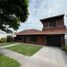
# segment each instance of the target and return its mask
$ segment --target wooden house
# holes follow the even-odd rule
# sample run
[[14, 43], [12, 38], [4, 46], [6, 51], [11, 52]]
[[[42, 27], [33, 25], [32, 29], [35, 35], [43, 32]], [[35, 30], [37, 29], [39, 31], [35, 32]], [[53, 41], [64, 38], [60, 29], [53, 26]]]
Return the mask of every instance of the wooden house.
[[28, 43], [42, 45], [55, 46], [59, 46], [60, 47], [65, 45], [64, 35], [67, 33], [67, 30], [64, 24], [64, 15], [58, 15], [60, 16], [56, 16], [43, 19], [39, 20], [42, 22], [43, 26], [43, 27], [42, 31], [37, 30], [33, 29], [30, 29], [26, 30], [16, 33], [16, 35], [15, 40], [19, 42]]

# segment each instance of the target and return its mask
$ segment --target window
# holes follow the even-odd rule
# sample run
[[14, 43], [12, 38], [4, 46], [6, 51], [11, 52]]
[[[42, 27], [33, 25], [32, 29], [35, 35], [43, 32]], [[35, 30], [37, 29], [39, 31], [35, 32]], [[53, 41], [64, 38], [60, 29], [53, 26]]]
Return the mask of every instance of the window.
[[22, 40], [22, 36], [20, 34], [18, 37], [18, 40]]
[[31, 36], [31, 41], [32, 43], [36, 43], [36, 36]]
[[49, 21], [48, 23], [48, 27], [55, 27], [56, 25], [56, 21]]

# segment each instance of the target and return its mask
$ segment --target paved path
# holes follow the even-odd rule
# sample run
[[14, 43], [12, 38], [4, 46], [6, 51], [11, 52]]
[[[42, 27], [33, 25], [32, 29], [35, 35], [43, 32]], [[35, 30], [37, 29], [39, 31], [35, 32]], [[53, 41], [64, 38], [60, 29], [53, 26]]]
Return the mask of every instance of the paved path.
[[8, 49], [0, 48], [0, 53], [2, 53], [4, 55], [14, 59], [18, 61], [21, 65], [21, 67], [67, 67], [66, 63], [67, 65], [67, 57], [61, 49], [52, 47], [43, 47], [42, 49], [37, 52], [37, 53], [30, 57], [25, 56], [9, 50]]
[[15, 43], [13, 44], [6, 45], [4, 46], [0, 46], [0, 48], [5, 48], [13, 46], [20, 44], [21, 43]]
[[0, 48], [0, 53], [3, 55], [7, 56], [16, 60], [21, 64], [21, 66], [22, 67], [23, 64], [24, 65], [27, 61], [28, 63], [29, 57], [25, 56], [15, 52], [8, 50], [9, 49]]

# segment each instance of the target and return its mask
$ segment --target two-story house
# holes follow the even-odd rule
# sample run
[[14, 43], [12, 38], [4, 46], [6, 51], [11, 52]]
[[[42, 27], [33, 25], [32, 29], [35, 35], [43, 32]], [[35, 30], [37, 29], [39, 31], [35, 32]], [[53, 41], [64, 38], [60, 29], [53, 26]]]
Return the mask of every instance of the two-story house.
[[64, 15], [58, 15], [60, 16], [56, 16], [43, 19], [39, 20], [42, 22], [43, 26], [43, 27], [42, 31], [36, 30], [34, 29], [30, 29], [26, 30], [16, 33], [16, 35], [15, 40], [21, 42], [26, 43], [30, 43], [42, 45], [55, 46], [64, 46], [65, 44], [64, 36], [67, 32], [67, 30], [64, 24]]

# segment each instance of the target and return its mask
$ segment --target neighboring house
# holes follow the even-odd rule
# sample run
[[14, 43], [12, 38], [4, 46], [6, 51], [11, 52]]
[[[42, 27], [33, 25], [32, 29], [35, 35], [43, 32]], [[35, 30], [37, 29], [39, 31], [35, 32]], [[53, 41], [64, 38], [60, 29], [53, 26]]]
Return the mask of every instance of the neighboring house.
[[17, 36], [13, 33], [7, 33], [1, 30], [0, 31], [0, 39], [3, 38], [7, 38], [5, 37], [10, 36], [14, 37]]
[[67, 32], [67, 30], [64, 24], [64, 15], [58, 15], [60, 16], [56, 16], [43, 19], [39, 20], [42, 22], [43, 26], [43, 27], [42, 31], [37, 30], [33, 29], [26, 30], [16, 33], [16, 35], [15, 40], [19, 42], [28, 43], [38, 44], [42, 45], [55, 46], [64, 46], [65, 45], [65, 41], [64, 36]]
[[65, 45], [67, 45], [67, 33], [65, 36]]

